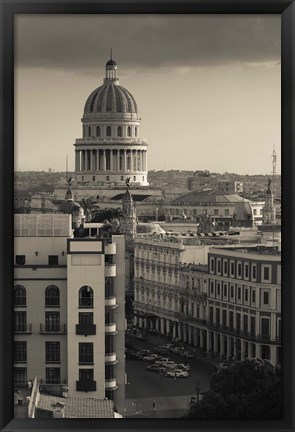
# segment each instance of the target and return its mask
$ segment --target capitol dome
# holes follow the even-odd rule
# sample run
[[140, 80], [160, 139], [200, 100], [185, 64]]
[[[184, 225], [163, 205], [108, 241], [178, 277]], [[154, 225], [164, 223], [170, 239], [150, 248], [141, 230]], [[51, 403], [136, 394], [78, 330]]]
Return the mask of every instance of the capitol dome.
[[147, 144], [145, 140], [140, 139], [140, 118], [136, 101], [132, 94], [125, 88], [120, 85], [117, 75], [118, 67], [112, 56], [105, 64], [105, 76], [102, 84], [95, 89], [88, 97], [84, 106], [82, 121], [82, 137], [77, 139], [75, 143], [75, 178], [78, 183], [91, 183], [100, 186], [107, 184], [124, 186], [127, 180], [134, 184], [148, 187], [147, 174]]
[[84, 109], [84, 115], [90, 114], [105, 113], [124, 113], [137, 114], [137, 105], [135, 100], [132, 94], [128, 90], [121, 86], [116, 83], [116, 81], [111, 81], [106, 80], [104, 84], [93, 91], [87, 100]]

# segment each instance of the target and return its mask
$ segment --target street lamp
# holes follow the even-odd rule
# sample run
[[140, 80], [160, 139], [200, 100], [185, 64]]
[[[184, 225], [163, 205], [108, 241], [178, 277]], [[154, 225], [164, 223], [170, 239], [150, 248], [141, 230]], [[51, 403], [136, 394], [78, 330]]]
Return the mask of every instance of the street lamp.
[[197, 403], [199, 403], [199, 399], [201, 387], [200, 386], [200, 382], [199, 379], [196, 383], [196, 388], [195, 386], [197, 397]]

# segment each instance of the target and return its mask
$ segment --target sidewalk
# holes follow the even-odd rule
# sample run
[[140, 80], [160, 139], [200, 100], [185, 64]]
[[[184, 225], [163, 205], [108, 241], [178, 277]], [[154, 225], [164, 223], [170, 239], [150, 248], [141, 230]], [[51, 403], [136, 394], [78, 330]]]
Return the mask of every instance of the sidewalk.
[[[135, 399], [137, 400], [130, 399], [126, 399], [125, 403], [125, 407], [124, 414], [127, 418], [129, 416], [160, 417], [171, 416], [175, 417], [179, 417], [183, 415], [188, 412], [190, 405], [190, 401], [191, 397], [195, 397], [195, 393], [191, 395], [168, 396], [153, 398], [154, 397]], [[153, 411], [153, 403], [154, 399], [156, 403], [156, 409], [157, 410]]]

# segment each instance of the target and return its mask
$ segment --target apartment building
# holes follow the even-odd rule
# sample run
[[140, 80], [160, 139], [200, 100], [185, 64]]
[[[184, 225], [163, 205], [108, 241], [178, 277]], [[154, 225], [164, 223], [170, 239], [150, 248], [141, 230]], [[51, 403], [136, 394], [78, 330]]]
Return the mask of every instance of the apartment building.
[[59, 389], [62, 396], [85, 398], [112, 399], [119, 410], [123, 409], [125, 394], [125, 365], [124, 354], [125, 342], [124, 338], [125, 326], [124, 310], [125, 256], [125, 243], [123, 235], [115, 235], [109, 240], [103, 240], [98, 237], [75, 238], [72, 234], [72, 216], [65, 214], [17, 214], [15, 218], [15, 274], [14, 303], [15, 349], [14, 354], [15, 386], [26, 385], [37, 376], [44, 387], [55, 392]]
[[207, 283], [206, 246], [185, 244], [186, 240], [172, 237], [136, 239], [134, 255], [135, 259], [134, 298], [134, 323], [141, 328], [154, 329], [160, 334], [195, 345], [203, 344], [206, 336], [206, 301]]
[[243, 249], [230, 248], [218, 249], [212, 248], [209, 253], [208, 298], [208, 319], [207, 350], [222, 355], [228, 358], [243, 359], [249, 357], [258, 357], [269, 360], [275, 364], [281, 361], [281, 254], [272, 248], [259, 247]]

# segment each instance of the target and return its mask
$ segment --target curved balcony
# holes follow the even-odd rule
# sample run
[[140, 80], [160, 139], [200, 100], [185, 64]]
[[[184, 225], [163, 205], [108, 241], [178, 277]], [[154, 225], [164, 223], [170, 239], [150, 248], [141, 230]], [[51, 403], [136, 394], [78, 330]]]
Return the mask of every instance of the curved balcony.
[[105, 277], [115, 277], [116, 275], [116, 264], [105, 264]]
[[112, 365], [110, 364], [116, 364], [117, 362], [116, 353], [108, 353], [106, 354], [105, 355], [105, 363]]
[[105, 333], [108, 334], [113, 334], [117, 333], [116, 327], [116, 323], [108, 323], [110, 324], [105, 324]]
[[115, 255], [116, 253], [116, 243], [111, 243], [106, 245], [105, 246], [105, 254], [110, 255]]
[[105, 389], [108, 390], [115, 390], [117, 389], [116, 378], [112, 378], [110, 379], [105, 379]]
[[107, 297], [109, 298], [105, 298], [105, 307], [112, 308], [113, 308], [113, 309], [118, 307], [118, 305], [116, 301], [116, 297]]

